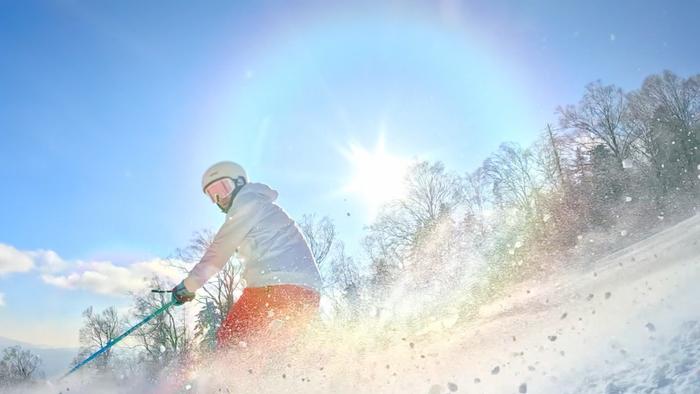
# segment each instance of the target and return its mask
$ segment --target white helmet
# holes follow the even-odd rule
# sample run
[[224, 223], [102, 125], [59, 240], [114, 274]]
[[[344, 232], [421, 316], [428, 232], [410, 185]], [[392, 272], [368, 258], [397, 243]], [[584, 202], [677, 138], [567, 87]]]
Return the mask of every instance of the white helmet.
[[243, 183], [247, 183], [247, 176], [245, 171], [239, 164], [229, 161], [223, 161], [215, 164], [208, 168], [204, 173], [202, 177], [202, 190], [204, 191], [209, 185], [218, 180], [225, 178], [230, 178], [238, 184], [242, 178]]

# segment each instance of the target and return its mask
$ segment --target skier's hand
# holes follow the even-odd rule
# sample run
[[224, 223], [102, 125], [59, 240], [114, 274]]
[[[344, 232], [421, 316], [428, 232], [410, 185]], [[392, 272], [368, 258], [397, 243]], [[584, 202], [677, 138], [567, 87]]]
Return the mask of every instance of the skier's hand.
[[187, 302], [192, 301], [195, 297], [195, 293], [188, 290], [185, 286], [183, 281], [172, 289], [172, 299], [176, 305], [181, 305]]

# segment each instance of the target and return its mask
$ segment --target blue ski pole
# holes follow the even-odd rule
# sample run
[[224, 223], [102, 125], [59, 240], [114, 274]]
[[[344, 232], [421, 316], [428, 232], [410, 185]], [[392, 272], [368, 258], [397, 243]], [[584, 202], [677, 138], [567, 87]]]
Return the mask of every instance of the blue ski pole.
[[74, 372], [100, 355], [109, 349], [137, 329], [175, 304], [175, 300], [173, 300], [163, 305], [138, 323], [117, 337], [111, 340], [104, 346], [84, 360], [77, 364], [69, 371], [58, 380], [61, 380]]

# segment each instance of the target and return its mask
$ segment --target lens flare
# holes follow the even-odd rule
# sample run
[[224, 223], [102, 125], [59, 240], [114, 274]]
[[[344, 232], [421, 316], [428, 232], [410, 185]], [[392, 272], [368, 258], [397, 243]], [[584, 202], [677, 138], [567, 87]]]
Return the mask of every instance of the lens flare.
[[381, 205], [403, 196], [405, 192], [405, 178], [410, 161], [406, 159], [391, 154], [385, 151], [385, 141], [382, 133], [373, 149], [368, 149], [362, 146], [351, 143], [348, 148], [342, 152], [352, 167], [353, 172], [350, 179], [344, 187], [344, 191], [358, 196], [368, 207], [371, 217], [375, 214]]

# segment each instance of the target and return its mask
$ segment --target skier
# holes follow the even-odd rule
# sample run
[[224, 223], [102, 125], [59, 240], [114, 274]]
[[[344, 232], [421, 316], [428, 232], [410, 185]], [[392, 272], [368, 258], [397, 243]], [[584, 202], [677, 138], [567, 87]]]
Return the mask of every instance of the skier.
[[308, 245], [300, 230], [292, 219], [275, 203], [278, 193], [264, 184], [250, 183], [243, 168], [234, 162], [225, 161], [214, 164], [202, 176], [202, 190], [226, 215], [226, 219], [200, 261], [192, 268], [187, 277], [172, 289], [172, 297], [178, 306], [194, 299], [196, 291], [221, 270], [228, 260], [236, 253], [243, 266], [242, 278], [245, 282], [245, 287], [240, 297], [229, 310], [217, 333], [217, 347], [223, 350], [236, 346], [248, 347], [251, 343], [266, 346], [265, 342], [277, 337], [292, 336], [311, 321], [319, 309], [321, 280], [318, 268]]

